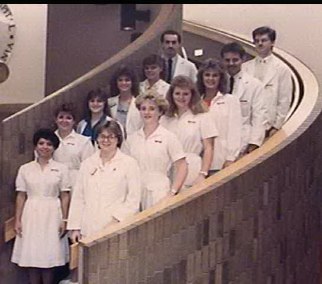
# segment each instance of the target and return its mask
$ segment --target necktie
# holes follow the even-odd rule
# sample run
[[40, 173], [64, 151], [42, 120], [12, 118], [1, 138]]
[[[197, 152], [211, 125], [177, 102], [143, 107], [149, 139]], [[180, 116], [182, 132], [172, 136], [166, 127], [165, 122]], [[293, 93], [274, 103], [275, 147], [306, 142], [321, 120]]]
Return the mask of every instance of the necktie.
[[230, 89], [229, 93], [232, 94], [233, 90], [234, 82], [234, 77], [230, 77]]
[[168, 70], [167, 76], [167, 80], [165, 80], [169, 83], [171, 83], [172, 73], [172, 60], [170, 57], [168, 60], [168, 68], [167, 72]]

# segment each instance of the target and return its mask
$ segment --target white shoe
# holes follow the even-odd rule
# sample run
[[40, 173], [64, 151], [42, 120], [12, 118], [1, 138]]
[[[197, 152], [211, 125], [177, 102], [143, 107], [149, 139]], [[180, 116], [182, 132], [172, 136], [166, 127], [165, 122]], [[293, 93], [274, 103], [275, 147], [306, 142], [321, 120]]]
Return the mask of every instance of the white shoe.
[[70, 279], [66, 279], [61, 281], [60, 280], [59, 284], [69, 284], [73, 283], [73, 281], [72, 283]]

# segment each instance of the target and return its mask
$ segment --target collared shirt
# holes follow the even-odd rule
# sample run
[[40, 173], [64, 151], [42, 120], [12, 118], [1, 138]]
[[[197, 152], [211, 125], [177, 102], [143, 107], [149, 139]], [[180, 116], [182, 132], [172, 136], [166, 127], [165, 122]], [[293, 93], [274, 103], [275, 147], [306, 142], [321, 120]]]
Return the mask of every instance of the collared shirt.
[[47, 197], [58, 198], [60, 191], [70, 191], [71, 184], [70, 184], [67, 166], [52, 159], [50, 159], [47, 165], [42, 169], [40, 165], [36, 159], [32, 161], [23, 165], [19, 168], [16, 180], [16, 191], [21, 191], [26, 192], [29, 198], [42, 198]]
[[238, 156], [240, 150], [241, 142], [242, 119], [241, 112], [241, 108], [240, 104], [239, 99], [235, 96], [228, 94], [223, 95], [222, 93], [218, 93], [212, 100], [209, 110], [218, 131], [218, 137], [215, 139], [213, 160], [211, 168], [217, 170], [221, 169], [225, 161], [235, 161]]
[[77, 126], [77, 133], [78, 133], [91, 138], [93, 145], [94, 145], [97, 138], [97, 128], [100, 124], [104, 122], [111, 121], [112, 119], [112, 118], [106, 115], [104, 115], [93, 125], [91, 125], [91, 123], [90, 119], [84, 119], [79, 122]]
[[[171, 58], [172, 60], [171, 78], [172, 80], [175, 70], [179, 55], [177, 53], [175, 56]], [[168, 59], [170, 59], [164, 56], [161, 57], [164, 59], [165, 63], [165, 68], [164, 73], [167, 74], [168, 74], [169, 67], [168, 64]]]
[[140, 168], [142, 172], [158, 172], [166, 176], [169, 169], [172, 163], [180, 159], [185, 157], [185, 154], [182, 145], [174, 133], [170, 132], [162, 126], [160, 124], [157, 129], [148, 137], [146, 139], [143, 129], [143, 127], [139, 130], [128, 136], [128, 138], [124, 144], [123, 150], [128, 153], [138, 161]]
[[217, 129], [209, 112], [195, 114], [194, 115], [190, 109], [186, 111], [186, 112], [179, 116], [170, 117], [163, 115], [160, 120], [160, 124], [172, 132], [175, 133], [181, 143], [186, 154], [186, 160], [188, 164], [188, 174], [184, 184], [187, 186], [191, 186], [198, 176], [202, 166], [202, 161], [201, 154], [204, 149], [203, 144], [204, 139], [210, 138], [218, 136]]
[[232, 77], [234, 78], [234, 82], [233, 89], [231, 93], [232, 94], [237, 93], [238, 91], [240, 81], [242, 78], [242, 71], [239, 71], [238, 73], [233, 76], [230, 76], [229, 79]]
[[[95, 149], [91, 142], [90, 138], [77, 133], [74, 129], [69, 135], [63, 138], [61, 138], [57, 129], [55, 133], [59, 138], [60, 142], [59, 147], [55, 150], [53, 155], [53, 159], [64, 164], [68, 166], [69, 170], [73, 171], [74, 170], [79, 170], [81, 162], [85, 160], [88, 157], [92, 155], [95, 151]], [[72, 179], [74, 180], [74, 176]]]
[[273, 58], [272, 54], [264, 58], [262, 58], [258, 56], [255, 59], [255, 68], [254, 77], [260, 80], [261, 81], [263, 81], [264, 78], [267, 73], [267, 71], [270, 67], [270, 62], [271, 62]]
[[147, 79], [142, 82], [140, 82], [140, 93], [145, 93], [152, 90], [163, 96], [165, 99], [168, 90], [170, 86], [167, 82], [161, 79], [160, 79], [155, 83], [151, 86], [150, 85]]
[[126, 114], [126, 119], [125, 128], [117, 119], [117, 111], [119, 103], [119, 99], [120, 95], [117, 96], [113, 97], [112, 97], [108, 99], [108, 103], [111, 111], [111, 115], [120, 125], [122, 129], [125, 139], [127, 135], [128, 135], [139, 129], [143, 124], [140, 113], [135, 104], [135, 98], [133, 97], [129, 106], [128, 110]]
[[188, 110], [180, 116], [176, 116], [172, 117], [162, 116], [160, 120], [160, 124], [172, 132], [176, 134], [179, 140], [182, 144], [185, 152], [188, 153], [194, 153], [200, 155], [203, 149], [203, 144], [202, 140], [205, 139], [218, 136], [218, 132], [216, 127], [213, 122], [211, 115], [207, 112], [205, 113], [193, 114], [191, 110]]

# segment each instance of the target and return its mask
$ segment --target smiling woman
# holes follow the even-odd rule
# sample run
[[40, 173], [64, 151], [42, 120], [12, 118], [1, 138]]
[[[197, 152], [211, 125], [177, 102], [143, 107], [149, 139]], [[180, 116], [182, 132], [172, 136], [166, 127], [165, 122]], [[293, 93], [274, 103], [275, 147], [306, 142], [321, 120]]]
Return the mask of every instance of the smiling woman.
[[[175, 135], [160, 125], [159, 122], [160, 117], [164, 114], [168, 107], [168, 102], [163, 96], [154, 92], [142, 94], [136, 98], [135, 102], [136, 106], [139, 110], [143, 123], [143, 127], [129, 135], [123, 148], [123, 150], [136, 159], [140, 167], [142, 174], [142, 185], [143, 189], [142, 191], [141, 206], [143, 210], [152, 206], [168, 196], [175, 195], [180, 191], [187, 174], [187, 168], [184, 151], [180, 142]], [[168, 170], [172, 167], [174, 170], [173, 177], [171, 182], [168, 176]]]
[[36, 281], [43, 279], [43, 283], [52, 283], [54, 275], [54, 267], [65, 265], [68, 261], [69, 255], [67, 248], [66, 224], [69, 199], [70, 184], [67, 166], [52, 159], [53, 151], [59, 147], [59, 139], [51, 129], [40, 129], [33, 135], [33, 142], [37, 155], [37, 159], [22, 165], [19, 169], [16, 181], [16, 192], [17, 190], [15, 217], [15, 224], [14, 228], [17, 235], [14, 245], [11, 261], [21, 267], [27, 268], [30, 279], [30, 283], [40, 283]]

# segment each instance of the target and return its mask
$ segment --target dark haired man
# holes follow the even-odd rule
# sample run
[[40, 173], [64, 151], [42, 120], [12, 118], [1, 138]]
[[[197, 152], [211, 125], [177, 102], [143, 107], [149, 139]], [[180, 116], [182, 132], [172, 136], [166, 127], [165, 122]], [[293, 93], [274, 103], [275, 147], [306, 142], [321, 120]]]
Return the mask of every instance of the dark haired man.
[[271, 136], [281, 127], [284, 122], [290, 108], [293, 88], [292, 82], [292, 78], [290, 70], [284, 63], [273, 54], [273, 48], [275, 44], [276, 36], [276, 31], [268, 26], [263, 26], [253, 30], [252, 35], [257, 55], [256, 57], [243, 64], [243, 69], [251, 75], [259, 79], [264, 85], [266, 103], [268, 110], [268, 120], [266, 126], [266, 136]]
[[250, 152], [261, 146], [265, 137], [265, 133], [266, 109], [263, 94], [264, 89], [262, 83], [257, 79], [248, 74], [242, 70], [242, 66], [246, 53], [243, 47], [238, 42], [233, 42], [224, 45], [221, 50], [222, 64], [228, 75], [229, 79], [229, 88], [228, 93], [239, 98], [242, 116], [242, 137], [240, 154], [242, 155]]
[[161, 42], [162, 56], [165, 61], [165, 74], [166, 74], [165, 78], [168, 83], [171, 83], [172, 78], [178, 75], [185, 75], [191, 78], [194, 82], [196, 81], [197, 71], [195, 64], [184, 58], [180, 56], [181, 40], [181, 35], [177, 32], [173, 30], [165, 30], [161, 35], [160, 40]]

